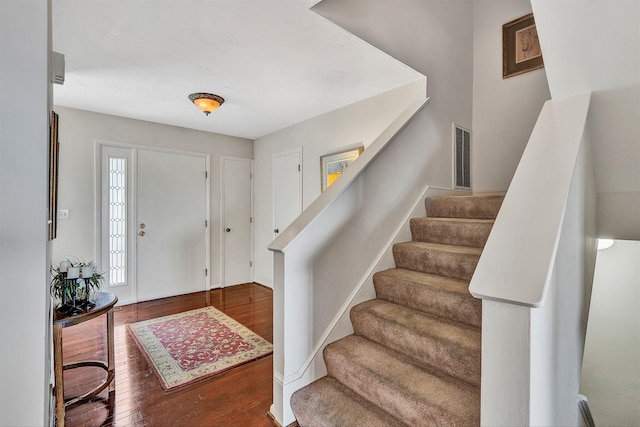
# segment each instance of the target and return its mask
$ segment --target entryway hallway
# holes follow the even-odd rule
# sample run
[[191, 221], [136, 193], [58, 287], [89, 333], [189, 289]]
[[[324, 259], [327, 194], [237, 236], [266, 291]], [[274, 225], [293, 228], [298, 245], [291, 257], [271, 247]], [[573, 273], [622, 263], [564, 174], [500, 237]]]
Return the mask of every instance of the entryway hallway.
[[[272, 290], [254, 282], [241, 285], [116, 307], [115, 312], [115, 335], [116, 383], [115, 395], [110, 400], [106, 390], [95, 400], [68, 411], [66, 415], [66, 427], [125, 426], [240, 426], [273, 427], [267, 415], [272, 401], [272, 356], [268, 356], [233, 369], [211, 378], [168, 393], [164, 392], [150, 365], [144, 357], [126, 328], [127, 324], [209, 306], [213, 306], [244, 325], [268, 341], [273, 342], [272, 321]], [[63, 330], [64, 363], [80, 360], [106, 358], [106, 344], [104, 316]], [[65, 397], [80, 394], [100, 381], [104, 375], [101, 369], [88, 368], [69, 371], [65, 374]]]

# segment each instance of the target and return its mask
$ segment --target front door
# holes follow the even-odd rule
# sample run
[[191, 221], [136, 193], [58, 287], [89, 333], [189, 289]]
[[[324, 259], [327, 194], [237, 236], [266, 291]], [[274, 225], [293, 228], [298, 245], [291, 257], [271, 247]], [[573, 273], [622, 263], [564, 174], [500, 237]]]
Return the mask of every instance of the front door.
[[206, 215], [205, 202], [205, 159], [201, 157], [155, 151], [138, 150], [137, 222], [137, 291], [138, 301], [153, 299], [205, 290]]
[[157, 151], [131, 147], [100, 145], [101, 161], [101, 214], [100, 263], [106, 274], [105, 290], [118, 296], [120, 305], [198, 291], [206, 290], [207, 248], [207, 240], [206, 156]]

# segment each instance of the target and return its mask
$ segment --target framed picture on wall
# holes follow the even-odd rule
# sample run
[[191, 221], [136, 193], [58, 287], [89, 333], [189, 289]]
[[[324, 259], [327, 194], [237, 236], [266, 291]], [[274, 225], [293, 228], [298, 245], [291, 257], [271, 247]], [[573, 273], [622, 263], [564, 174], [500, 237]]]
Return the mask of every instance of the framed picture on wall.
[[503, 25], [502, 29], [503, 43], [503, 79], [544, 67], [543, 59], [533, 14], [529, 14], [507, 23]]
[[325, 155], [320, 157], [321, 183], [321, 191], [324, 192], [344, 171], [363, 151], [365, 147], [360, 147], [358, 148], [337, 153]]
[[56, 238], [57, 230], [57, 216], [58, 184], [59, 143], [58, 136], [58, 125], [59, 117], [56, 112], [51, 111], [50, 128], [49, 161], [49, 204], [48, 227], [48, 239], [52, 240]]

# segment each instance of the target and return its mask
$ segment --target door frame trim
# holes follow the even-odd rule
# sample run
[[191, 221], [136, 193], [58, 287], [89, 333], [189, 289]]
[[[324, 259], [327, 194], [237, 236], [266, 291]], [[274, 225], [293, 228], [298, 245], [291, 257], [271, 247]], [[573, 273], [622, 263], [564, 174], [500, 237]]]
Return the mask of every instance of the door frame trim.
[[247, 162], [250, 166], [250, 172], [251, 176], [250, 183], [250, 215], [253, 220], [250, 225], [250, 260], [254, 263], [250, 267], [249, 274], [250, 280], [253, 281], [255, 276], [255, 255], [254, 251], [255, 241], [255, 175], [254, 168], [255, 160], [246, 158], [231, 156], [225, 156], [221, 155], [220, 158], [220, 213], [220, 255], [219, 260], [220, 266], [219, 273], [220, 271], [219, 281], [216, 287], [225, 288], [225, 240], [223, 230], [226, 222], [225, 213], [225, 204], [226, 200], [224, 191], [225, 177], [224, 162], [227, 160]]
[[[142, 144], [134, 144], [98, 139], [94, 139], [93, 147], [94, 151], [94, 231], [95, 241], [94, 258], [97, 262], [102, 259], [102, 158], [102, 147], [111, 147], [132, 150], [132, 162], [131, 169], [132, 179], [133, 203], [131, 214], [132, 218], [137, 218], [137, 167], [138, 151], [143, 150], [191, 156], [204, 158], [207, 177], [205, 181], [205, 219], [208, 225], [205, 234], [205, 267], [210, 274], [205, 275], [204, 291], [211, 289], [211, 278], [212, 274], [211, 263], [211, 211], [210, 207], [211, 199], [211, 154], [207, 153], [151, 146]], [[138, 302], [137, 289], [137, 278], [132, 287], [135, 301], [118, 301], [118, 305]], [[137, 239], [134, 239], [132, 259], [134, 261], [137, 253]], [[136, 268], [138, 262], [131, 262], [132, 268]]]

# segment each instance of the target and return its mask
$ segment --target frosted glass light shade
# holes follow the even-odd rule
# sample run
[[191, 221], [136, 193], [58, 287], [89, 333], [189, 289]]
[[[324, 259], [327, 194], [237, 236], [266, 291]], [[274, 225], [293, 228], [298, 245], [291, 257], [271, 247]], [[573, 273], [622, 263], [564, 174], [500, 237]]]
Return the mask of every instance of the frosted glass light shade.
[[598, 241], [598, 245], [597, 249], [600, 250], [606, 249], [612, 246], [614, 242], [614, 240], [612, 239], [607, 239], [599, 238]]
[[189, 95], [189, 99], [205, 113], [207, 116], [225, 102], [224, 98], [214, 94], [204, 93], [194, 93]]

